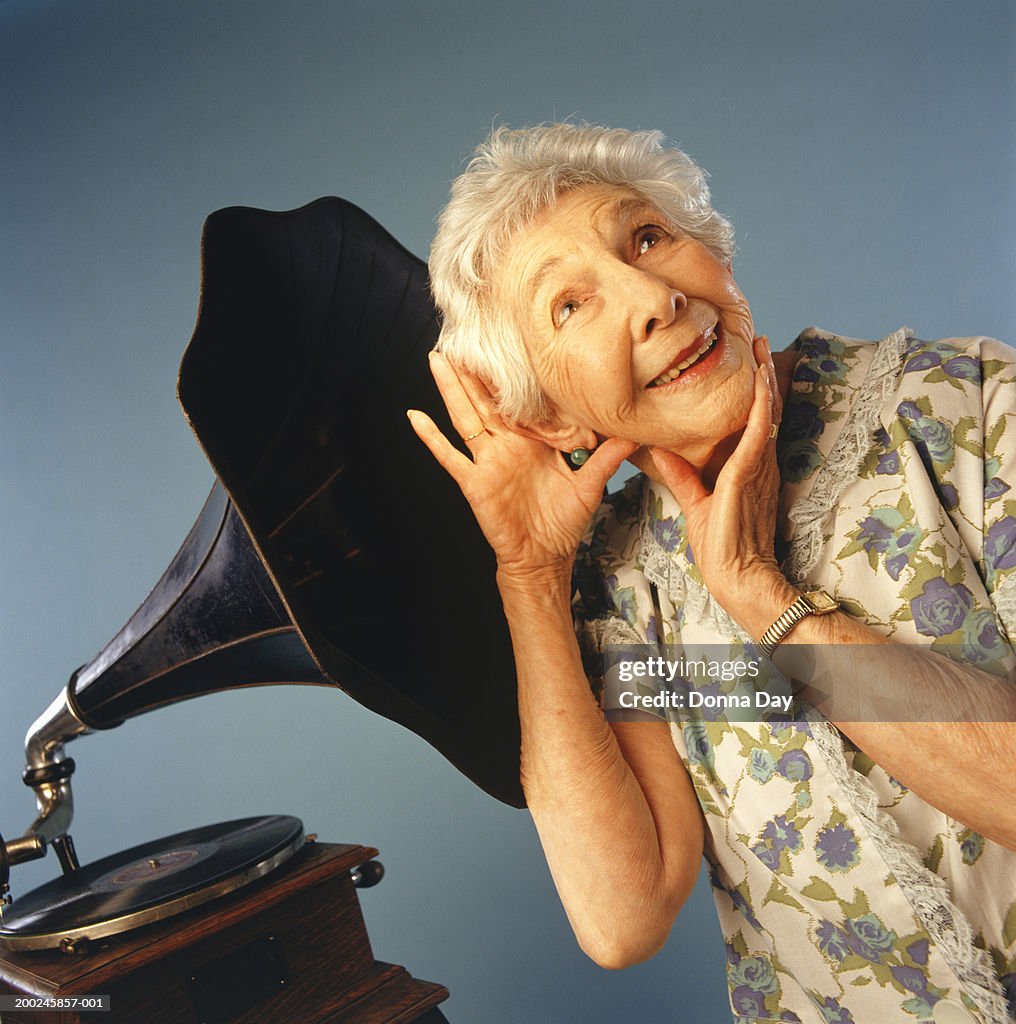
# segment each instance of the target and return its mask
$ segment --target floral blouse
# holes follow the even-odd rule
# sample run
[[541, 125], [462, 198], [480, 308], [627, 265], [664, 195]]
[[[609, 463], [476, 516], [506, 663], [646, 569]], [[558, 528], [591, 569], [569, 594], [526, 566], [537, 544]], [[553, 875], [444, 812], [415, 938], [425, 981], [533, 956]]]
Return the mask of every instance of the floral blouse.
[[[1016, 855], [936, 810], [881, 769], [818, 713], [753, 722], [664, 711], [706, 818], [706, 854], [726, 948], [730, 999], [735, 1022], [776, 1021], [827, 1024], [937, 1020], [1001, 1024], [1016, 1012]], [[789, 580], [823, 587], [850, 614], [884, 635], [1014, 677], [1016, 628], [1016, 403], [1016, 351], [988, 338], [921, 341], [905, 328], [874, 345], [809, 329], [794, 342], [799, 357], [776, 446], [782, 481], [777, 533], [787, 539], [783, 569]], [[687, 544], [682, 513], [667, 490], [638, 475], [599, 508], [576, 564], [576, 625], [590, 678], [602, 687], [603, 653], [612, 645], [725, 645], [734, 652], [752, 650], [750, 639], [708, 595]]]

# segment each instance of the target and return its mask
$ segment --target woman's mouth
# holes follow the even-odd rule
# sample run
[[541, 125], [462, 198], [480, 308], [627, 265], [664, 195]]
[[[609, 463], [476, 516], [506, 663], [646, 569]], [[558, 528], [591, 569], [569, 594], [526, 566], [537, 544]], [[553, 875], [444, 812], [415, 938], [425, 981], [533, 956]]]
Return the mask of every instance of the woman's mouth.
[[700, 364], [716, 349], [718, 341], [717, 327], [714, 327], [695, 349], [681, 360], [669, 368], [647, 385], [647, 389], [661, 387], [671, 383], [687, 372]]

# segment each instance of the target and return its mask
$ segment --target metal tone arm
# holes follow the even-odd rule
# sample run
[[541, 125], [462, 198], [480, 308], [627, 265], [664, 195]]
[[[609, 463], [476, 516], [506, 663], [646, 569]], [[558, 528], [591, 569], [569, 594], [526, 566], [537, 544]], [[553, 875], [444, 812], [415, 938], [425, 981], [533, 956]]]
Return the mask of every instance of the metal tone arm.
[[74, 714], [67, 694], [73, 682], [68, 684], [30, 728], [26, 736], [25, 746], [26, 754], [25, 783], [35, 790], [39, 814], [26, 833], [26, 837], [37, 836], [47, 843], [68, 831], [73, 813], [73, 800], [70, 785], [70, 777], [74, 769], [74, 761], [65, 756], [64, 743], [91, 730]]

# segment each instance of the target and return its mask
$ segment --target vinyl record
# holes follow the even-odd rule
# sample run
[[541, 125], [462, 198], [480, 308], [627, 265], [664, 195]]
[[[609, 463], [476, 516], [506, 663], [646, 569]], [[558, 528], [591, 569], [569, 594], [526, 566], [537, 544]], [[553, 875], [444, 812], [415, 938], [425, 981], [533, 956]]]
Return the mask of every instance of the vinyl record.
[[268, 873], [295, 853], [304, 842], [302, 821], [292, 816], [263, 816], [210, 825], [149, 842], [100, 860], [54, 880], [17, 899], [3, 914], [0, 944], [9, 949], [42, 949], [57, 946], [65, 939], [84, 937], [94, 939], [114, 934], [172, 916], [234, 890]]

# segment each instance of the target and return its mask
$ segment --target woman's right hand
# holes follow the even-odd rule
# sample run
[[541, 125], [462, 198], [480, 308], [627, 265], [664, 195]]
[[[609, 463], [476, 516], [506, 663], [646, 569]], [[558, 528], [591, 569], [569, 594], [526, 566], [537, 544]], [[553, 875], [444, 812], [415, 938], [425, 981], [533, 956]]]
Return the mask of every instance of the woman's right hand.
[[442, 354], [431, 353], [430, 366], [456, 432], [466, 441], [472, 460], [455, 448], [425, 413], [410, 409], [407, 414], [416, 433], [460, 487], [498, 561], [500, 580], [522, 583], [569, 576], [576, 548], [602, 496], [604, 486], [623, 461], [637, 449], [637, 443], [613, 439], [603, 442], [580, 470], [574, 472], [567, 467], [560, 451], [509, 426], [495, 410], [492, 395], [476, 376], [453, 366]]

